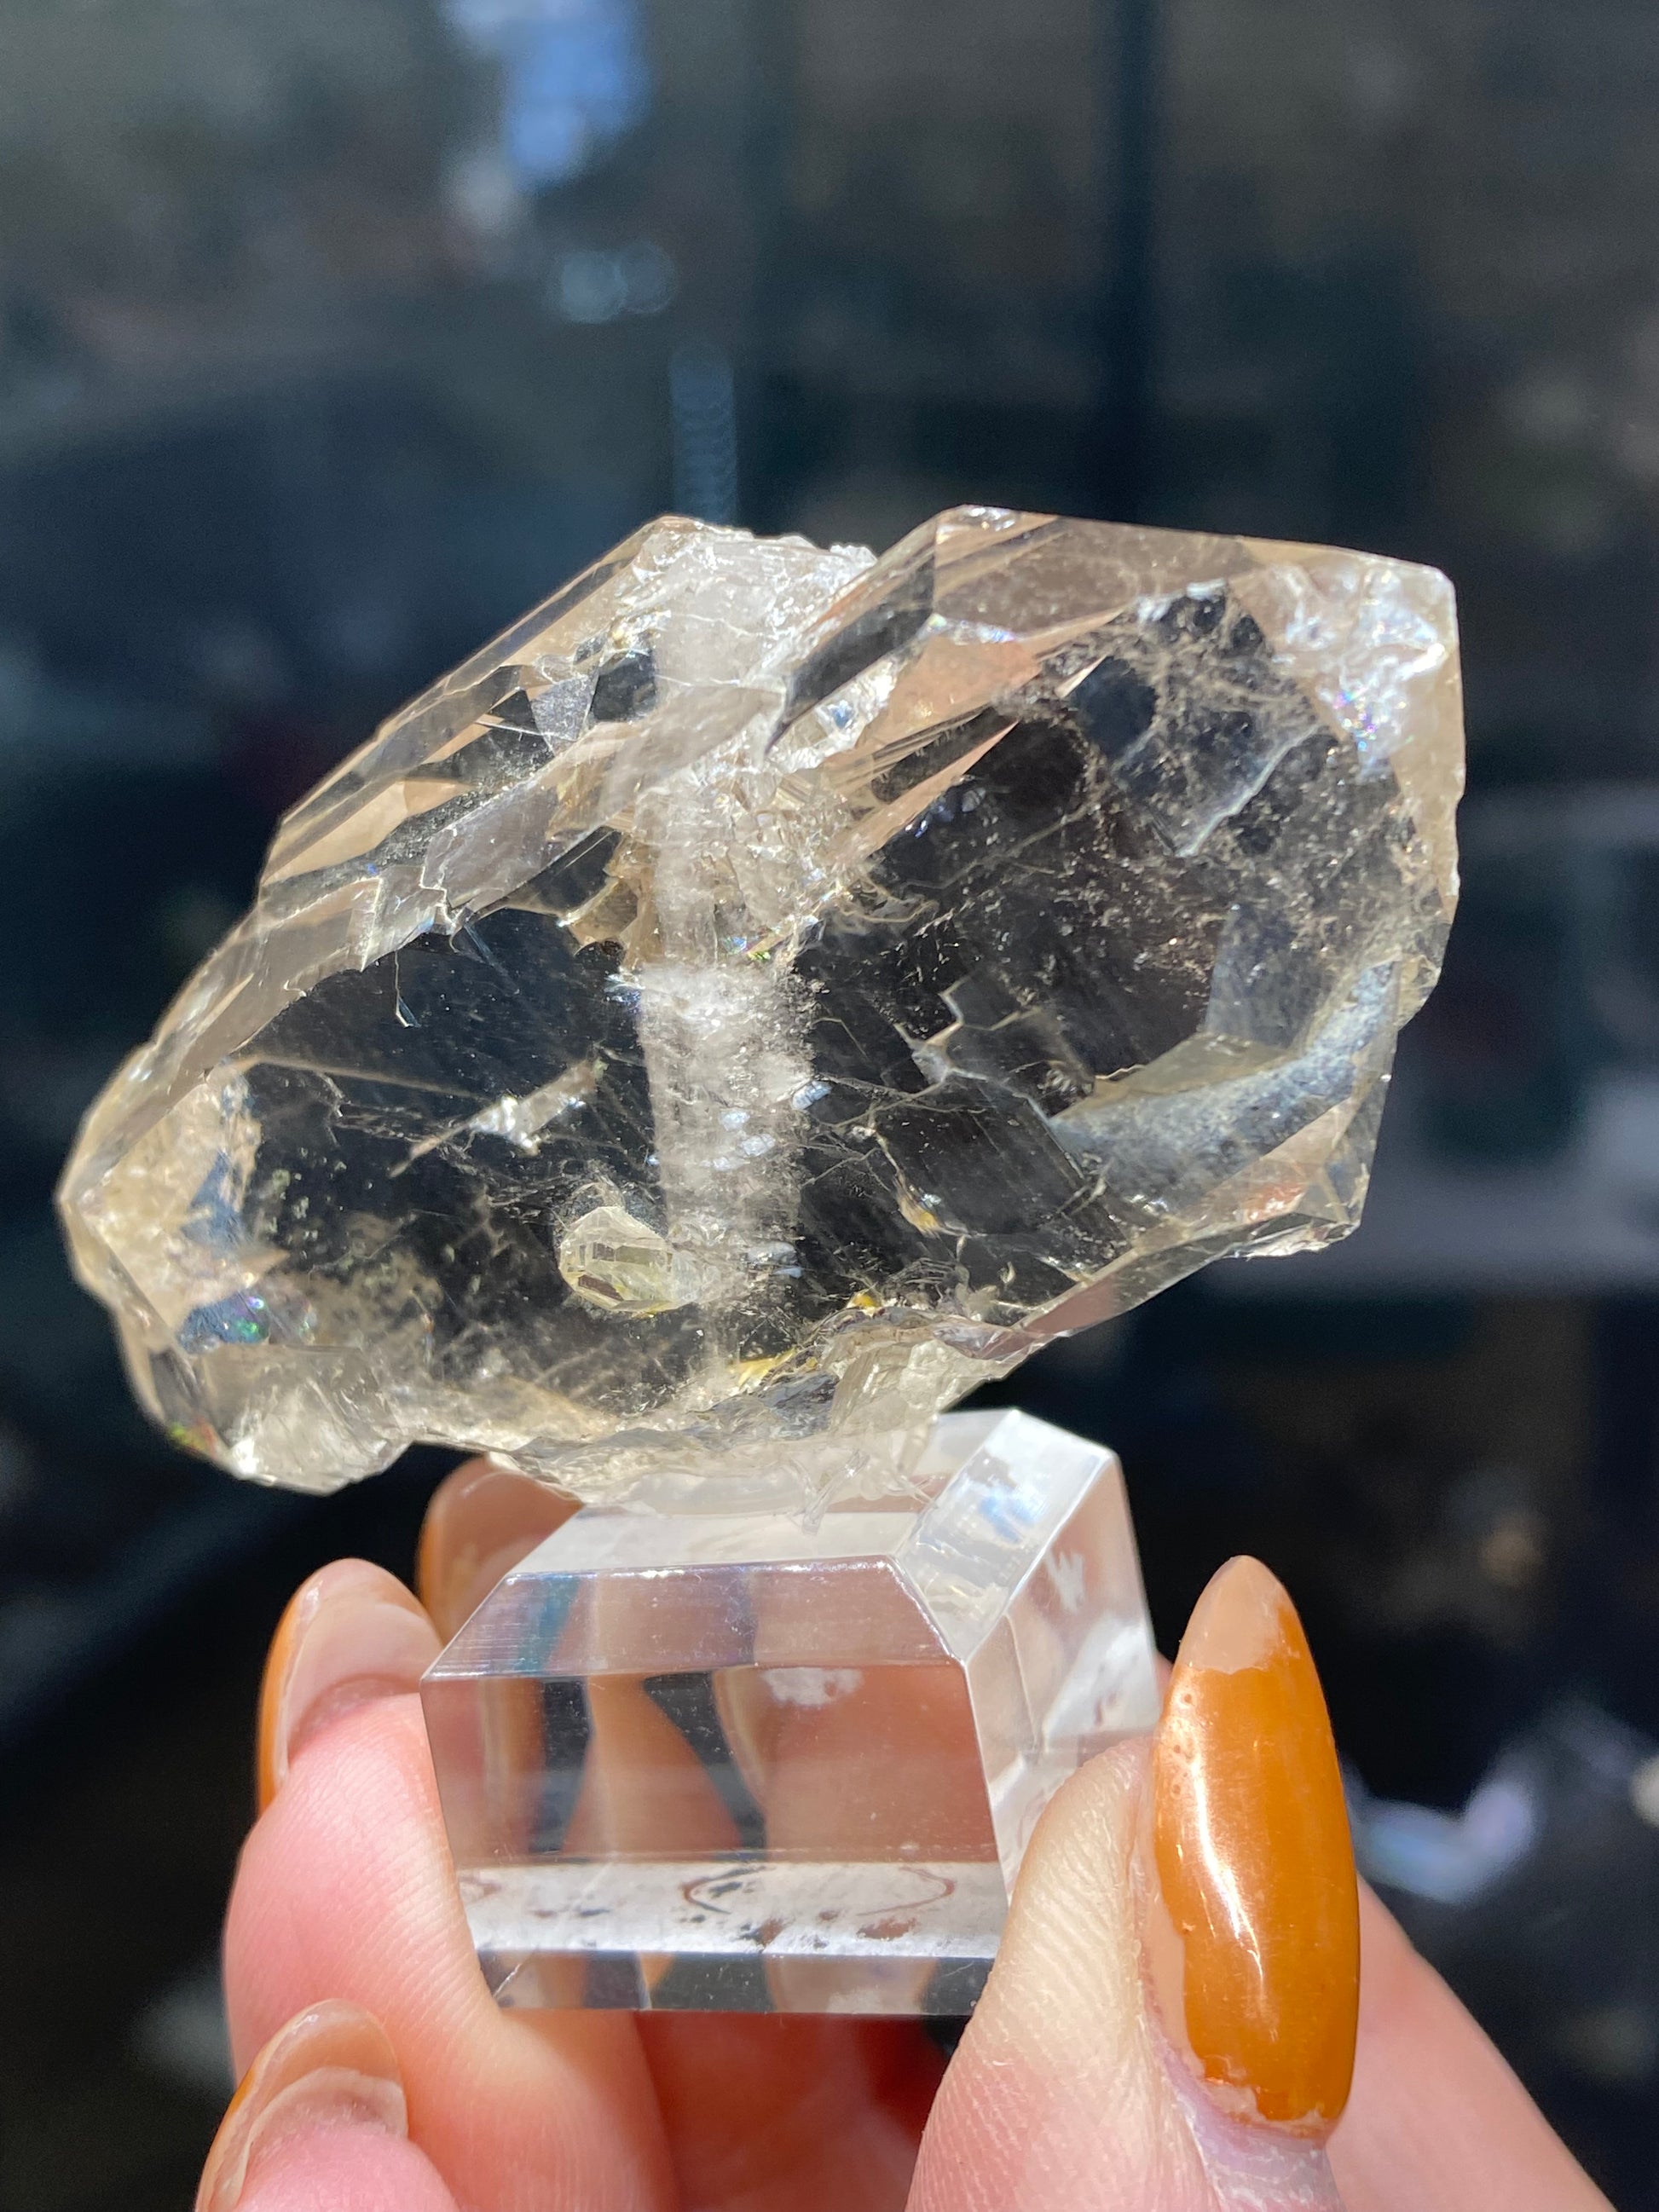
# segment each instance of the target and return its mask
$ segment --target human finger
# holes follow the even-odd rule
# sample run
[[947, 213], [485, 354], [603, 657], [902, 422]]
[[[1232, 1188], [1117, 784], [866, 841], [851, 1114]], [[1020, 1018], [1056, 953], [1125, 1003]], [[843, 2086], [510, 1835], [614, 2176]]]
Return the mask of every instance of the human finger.
[[825, 2017], [653, 2014], [641, 2020], [641, 2033], [656, 2086], [681, 2200], [687, 2207], [732, 2206], [750, 2212], [895, 2212], [905, 2203], [920, 2140], [943, 2067], [939, 2054], [917, 2022]]
[[[1437, 1973], [1415, 1950], [1393, 1916], [1363, 1883], [1359, 1887], [1362, 1959], [1357, 2048], [1350, 2102], [1329, 2142], [1328, 2155], [1346, 2212], [1510, 2212], [1523, 2203], [1530, 2212], [1607, 2212], [1607, 2200], [1578, 2165], [1495, 2047]], [[1160, 1679], [1167, 1684], [1169, 1664], [1159, 1659]]]
[[[456, 1893], [414, 1683], [439, 1643], [423, 1613], [424, 1640], [368, 1618], [380, 1606], [406, 1613], [416, 1602], [388, 1577], [360, 1563], [337, 1563], [295, 1597], [299, 1631], [276, 1638], [271, 1664], [307, 1685], [304, 1695], [273, 1683], [261, 1702], [270, 1725], [291, 1728], [287, 1745], [270, 1744], [262, 1764], [277, 1778], [274, 1793], [245, 1845], [226, 1926], [226, 1983], [235, 2048], [247, 2053], [307, 2004], [342, 1997], [381, 2021], [398, 2054], [407, 2096], [410, 2135], [463, 2203], [499, 2212], [602, 2212], [612, 2206], [638, 2212], [671, 2202], [672, 2184], [650, 2079], [630, 2018], [577, 2012], [547, 2019], [500, 2012], [483, 1984]], [[401, 1652], [402, 1681], [387, 1672], [387, 1648]], [[327, 1663], [308, 1652], [312, 1636], [325, 1637]], [[363, 1679], [351, 1674], [359, 1656], [373, 1670]]]
[[395, 1578], [364, 1560], [343, 1559], [329, 1564], [300, 1587], [279, 1620], [264, 1670], [256, 1724], [256, 1803], [263, 1812], [285, 1779], [289, 1762], [308, 1740], [354, 1705], [414, 1688], [438, 1648], [431, 1622], [416, 1599]]
[[1358, 1969], [1355, 1883], [1335, 1757], [1312, 1662], [1287, 1597], [1262, 1567], [1240, 1560], [1218, 1576], [1188, 1625], [1155, 1739], [1107, 1753], [1071, 1781], [1048, 1810], [1029, 1850], [992, 1978], [939, 2094], [922, 2147], [911, 2212], [1329, 2212], [1338, 2203], [1322, 2141], [1342, 2107], [1354, 2044]]
[[421, 1599], [442, 1639], [450, 1639], [503, 1576], [578, 1510], [578, 1502], [489, 1458], [477, 1456], [458, 1466], [435, 1490], [423, 1520], [417, 1556], [416, 1583]]
[[[860, 1676], [749, 1666], [714, 1670], [708, 1699], [675, 1700], [662, 1682], [618, 1671], [586, 1678], [579, 1771], [562, 1777], [569, 1812], [559, 1844], [570, 1855], [729, 1861], [742, 1844], [733, 1810], [749, 1790], [772, 1847], [884, 1852], [913, 1833], [918, 1790], [907, 1793], [906, 1826], [891, 1834], [858, 1790], [848, 1806], [848, 1774], [896, 1762], [893, 1717], [856, 1691]], [[643, 2015], [640, 2023], [681, 2202], [697, 2206], [741, 2204], [746, 2212], [837, 2212], [852, 2203], [868, 2212], [902, 2206], [941, 2058], [917, 2022], [671, 2013]], [[457, 1469], [433, 1499], [421, 1546], [421, 1589], [441, 1630], [453, 1633], [492, 1584], [574, 1508], [538, 1486], [483, 1461]], [[700, 1582], [668, 1584], [624, 1577], [581, 1589], [563, 1620], [559, 1647], [576, 1668], [587, 1650], [697, 1652], [719, 1642], [724, 1624], [720, 1590]], [[518, 1724], [526, 1760], [549, 1755], [538, 1708], [492, 1716], [492, 1742]], [[540, 1989], [579, 2004], [586, 1977], [575, 1960], [542, 1964]], [[638, 1962], [647, 1991], [655, 1990], [672, 1961], [646, 1956]], [[935, 1749], [939, 1723], [929, 1706], [911, 1760]], [[758, 1620], [756, 1643], [769, 1645], [769, 1622]]]
[[333, 2002], [307, 2008], [276, 2033], [258, 2054], [239, 2087], [211, 2148], [196, 2200], [197, 2212], [456, 2212], [455, 2200], [428, 2159], [408, 2142], [406, 2103], [395, 2054], [383, 2027], [360, 2008]]
[[1610, 2212], [1605, 2197], [1577, 2165], [1486, 2036], [1376, 1898], [1362, 1893], [1363, 1965], [1358, 2051], [1352, 2100], [1330, 2147], [1331, 2161], [1348, 2212]]

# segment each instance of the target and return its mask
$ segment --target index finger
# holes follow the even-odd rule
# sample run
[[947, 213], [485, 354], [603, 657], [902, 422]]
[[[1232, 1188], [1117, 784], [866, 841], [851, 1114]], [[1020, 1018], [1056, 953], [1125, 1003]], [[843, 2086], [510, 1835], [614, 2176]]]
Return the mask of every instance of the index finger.
[[[271, 1764], [279, 1784], [245, 1845], [228, 1911], [225, 1943], [227, 1996], [240, 2063], [307, 2005], [343, 1998], [381, 2021], [397, 2053], [407, 2094], [410, 2134], [463, 2203], [505, 2212], [568, 2203], [589, 2212], [651, 2212], [674, 2201], [653, 2087], [632, 2020], [579, 2012], [541, 2020], [498, 2011], [479, 1971], [452, 1873], [417, 1699], [385, 1678], [388, 1644], [363, 1617], [379, 1603], [407, 1609], [413, 1602], [392, 1578], [362, 1565], [324, 1571], [326, 1606], [308, 1607], [307, 1620], [326, 1636], [326, 1668], [289, 1649], [288, 1661], [305, 1680], [314, 1719], [274, 1696], [267, 1709], [292, 1721], [292, 1748]], [[354, 1650], [371, 1656], [373, 1678], [353, 1687], [349, 1671]], [[416, 1668], [438, 1648], [431, 1633], [425, 1655], [398, 1646], [401, 1662]]]

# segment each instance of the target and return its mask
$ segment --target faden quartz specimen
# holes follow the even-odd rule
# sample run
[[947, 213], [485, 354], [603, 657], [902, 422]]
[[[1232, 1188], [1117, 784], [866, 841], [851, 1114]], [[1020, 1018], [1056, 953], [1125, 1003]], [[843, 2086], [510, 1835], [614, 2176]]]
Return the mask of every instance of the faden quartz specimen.
[[901, 1486], [936, 1413], [1051, 1336], [1125, 1309], [1220, 1254], [1303, 1250], [1357, 1221], [1395, 1034], [1431, 985], [1453, 906], [1461, 730], [1452, 592], [1435, 571], [1349, 552], [963, 508], [923, 526], [881, 558], [667, 518], [649, 526], [392, 719], [280, 825], [253, 905], [89, 1112], [59, 1194], [80, 1279], [112, 1309], [139, 1395], [173, 1435], [246, 1476], [321, 1490], [383, 1467], [414, 1438], [489, 1449], [589, 1499], [768, 1510]]

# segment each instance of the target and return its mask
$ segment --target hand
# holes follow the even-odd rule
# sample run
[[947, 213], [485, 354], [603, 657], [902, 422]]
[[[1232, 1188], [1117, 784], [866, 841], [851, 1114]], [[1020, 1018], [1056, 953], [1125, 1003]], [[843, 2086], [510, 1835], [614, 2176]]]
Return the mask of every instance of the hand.
[[[234, 2049], [248, 2072], [210, 2153], [198, 2212], [1607, 2212], [1480, 2030], [1373, 1899], [1362, 1899], [1364, 1962], [1352, 2097], [1324, 2155], [1317, 2112], [1305, 2137], [1239, 2116], [1261, 2085], [1212, 2094], [1171, 2045], [1150, 1917], [1182, 1908], [1158, 1893], [1164, 1831], [1148, 1823], [1149, 1789], [1179, 1808], [1205, 1733], [1198, 1614], [1178, 1665], [1176, 1700], [1156, 1746], [1127, 1745], [1094, 1761], [1060, 1793], [1032, 1843], [991, 1983], [948, 2069], [919, 2024], [799, 2016], [501, 2013], [479, 1976], [453, 1881], [414, 1686], [428, 1662], [498, 1577], [572, 1509], [534, 1485], [475, 1461], [447, 1479], [428, 1516], [419, 1577], [423, 1605], [382, 1571], [350, 1560], [325, 1568], [295, 1595], [273, 1645], [260, 1715], [260, 1815], [245, 1848], [228, 1920], [225, 1967]], [[1353, 2014], [1339, 1973], [1289, 1992], [1291, 2029], [1271, 2049], [1300, 2048], [1324, 2104], [1340, 2108]], [[1228, 1975], [1230, 1935], [1185, 1922], [1188, 1974]], [[1294, 1869], [1298, 1900], [1313, 1874], [1340, 1903], [1347, 1846], [1339, 1817], [1320, 1867]], [[1212, 1838], [1214, 1878], [1248, 1896], [1252, 1870], [1230, 1865], [1224, 1821]], [[1235, 1579], [1233, 1610], [1274, 1603], [1272, 1578], [1255, 1569]], [[1310, 1662], [1286, 1681], [1323, 1720]]]

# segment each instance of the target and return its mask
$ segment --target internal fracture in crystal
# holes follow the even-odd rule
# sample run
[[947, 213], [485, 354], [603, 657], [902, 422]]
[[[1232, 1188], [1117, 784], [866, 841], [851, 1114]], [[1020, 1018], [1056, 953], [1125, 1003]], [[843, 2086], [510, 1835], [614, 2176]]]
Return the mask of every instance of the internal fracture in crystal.
[[1453, 597], [1435, 571], [1348, 552], [965, 508], [927, 524], [882, 557], [666, 518], [647, 526], [391, 720], [281, 823], [253, 904], [88, 1113], [59, 1195], [78, 1274], [112, 1309], [140, 1397], [172, 1432], [245, 1476], [321, 1490], [383, 1467], [416, 1438], [493, 1450], [590, 1498], [769, 1506], [899, 1481], [937, 1412], [1055, 1334], [1121, 1311], [1221, 1254], [1297, 1251], [1344, 1235], [1358, 1219], [1396, 1032], [1431, 987], [1454, 903], [1462, 739]]

